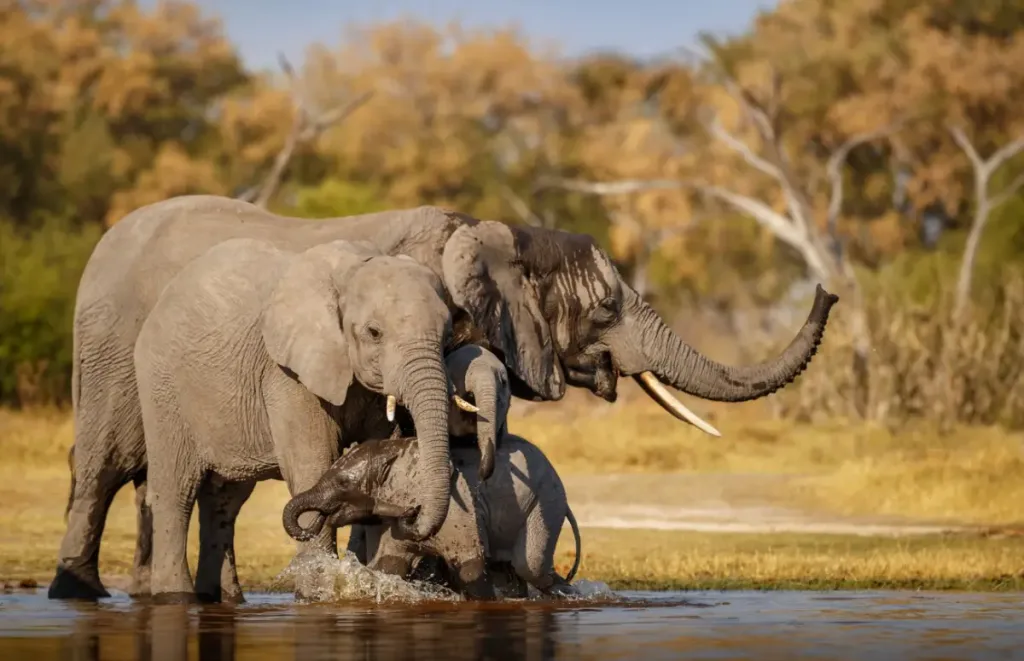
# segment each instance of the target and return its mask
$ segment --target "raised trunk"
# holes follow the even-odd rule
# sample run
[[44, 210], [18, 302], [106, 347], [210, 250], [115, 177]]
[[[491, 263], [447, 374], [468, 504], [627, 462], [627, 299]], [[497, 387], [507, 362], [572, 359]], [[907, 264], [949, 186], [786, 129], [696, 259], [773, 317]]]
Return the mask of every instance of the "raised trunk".
[[421, 482], [418, 486], [420, 511], [412, 528], [402, 519], [397, 524], [408, 534], [420, 541], [438, 532], [446, 517], [449, 505], [451, 470], [448, 429], [448, 381], [438, 345], [430, 343], [424, 346], [405, 348], [404, 355], [410, 358], [402, 363], [403, 374], [396, 380], [402, 399], [412, 415], [419, 447], [418, 466]]
[[[322, 480], [313, 487], [294, 496], [285, 506], [282, 517], [284, 528], [288, 535], [299, 541], [307, 541], [317, 536], [320, 532], [326, 520], [322, 510], [325, 506], [326, 494], [325, 486]], [[318, 515], [313, 523], [308, 527], [302, 527], [299, 522], [299, 517], [304, 513], [310, 511], [317, 511]]]
[[778, 358], [754, 366], [738, 367], [724, 365], [706, 357], [685, 343], [665, 325], [657, 313], [637, 296], [629, 302], [633, 324], [626, 341], [636, 343], [636, 349], [623, 348], [624, 355], [634, 354], [620, 363], [624, 370], [634, 373], [645, 370], [651, 371], [662, 380], [691, 395], [714, 401], [739, 402], [760, 398], [773, 393], [792, 381], [807, 367], [821, 341], [830, 310], [839, 297], [826, 292], [819, 284], [813, 306], [805, 323], [797, 335]]

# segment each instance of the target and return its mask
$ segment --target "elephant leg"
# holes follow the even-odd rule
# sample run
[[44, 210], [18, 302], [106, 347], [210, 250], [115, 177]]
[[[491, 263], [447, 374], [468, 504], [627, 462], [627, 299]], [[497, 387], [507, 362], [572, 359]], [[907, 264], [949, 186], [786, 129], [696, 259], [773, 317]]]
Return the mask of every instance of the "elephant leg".
[[134, 478], [137, 531], [136, 548], [133, 563], [133, 577], [129, 595], [133, 597], [148, 596], [150, 592], [153, 532], [151, 508], [146, 501], [147, 485], [147, 479], [145, 470]]
[[452, 487], [456, 496], [450, 506], [448, 516], [440, 531], [427, 544], [428, 550], [443, 557], [450, 569], [449, 573], [458, 590], [469, 599], [478, 600], [495, 599], [495, 589], [487, 568], [488, 544], [485, 532], [486, 526], [482, 515], [475, 506], [463, 480], [458, 480]]
[[[265, 399], [273, 443], [281, 473], [292, 496], [312, 488], [340, 454], [337, 425], [318, 407], [304, 406], [311, 396], [300, 383], [288, 379], [266, 394]], [[325, 555], [337, 559], [337, 535], [334, 526], [324, 525], [319, 534], [311, 540], [297, 543], [296, 561]], [[314, 595], [320, 576], [318, 571], [305, 569], [296, 576], [295, 593], [297, 598], [306, 599]], [[317, 512], [304, 512], [299, 518], [299, 525], [310, 526], [315, 519]]]
[[147, 495], [153, 518], [153, 557], [151, 581], [151, 593], [155, 603], [197, 601], [187, 560], [187, 538], [191, 515], [203, 477], [203, 472], [196, 457], [189, 449], [193, 445], [184, 430], [165, 433], [155, 426], [147, 426], [147, 452], [149, 461]]
[[356, 558], [361, 564], [366, 565], [368, 561], [367, 546], [366, 527], [359, 524], [353, 524], [350, 529], [349, 539], [347, 545], [346, 550], [354, 554]]
[[397, 576], [404, 579], [410, 574], [412, 567], [413, 554], [409, 553], [398, 552], [394, 554], [390, 552], [377, 559], [372, 568], [381, 573]]
[[117, 320], [101, 315], [92, 317], [84, 311], [76, 324], [76, 360], [73, 377], [78, 386], [78, 396], [74, 400], [74, 439], [72, 465], [72, 486], [68, 505], [66, 530], [60, 546], [56, 573], [47, 593], [50, 599], [92, 599], [110, 596], [100, 581], [98, 564], [101, 539], [109, 507], [118, 491], [145, 467], [145, 446], [132, 357], [132, 345], [122, 346], [118, 337], [112, 335]]
[[512, 563], [516, 573], [521, 578], [544, 594], [549, 594], [557, 582], [554, 570], [554, 558], [557, 542], [565, 516], [565, 508], [540, 501], [531, 510], [527, 516], [525, 525], [518, 535], [512, 556]]
[[252, 481], [238, 482], [225, 482], [211, 476], [203, 482], [198, 494], [199, 520], [199, 554], [196, 581], [196, 592], [200, 601], [244, 603], [244, 596], [238, 579], [234, 549], [235, 523], [241, 508], [251, 495], [256, 483]]
[[455, 581], [460, 591], [470, 600], [495, 600], [496, 594], [493, 583], [487, 571], [487, 564], [484, 556], [480, 556], [457, 561], [451, 564]]

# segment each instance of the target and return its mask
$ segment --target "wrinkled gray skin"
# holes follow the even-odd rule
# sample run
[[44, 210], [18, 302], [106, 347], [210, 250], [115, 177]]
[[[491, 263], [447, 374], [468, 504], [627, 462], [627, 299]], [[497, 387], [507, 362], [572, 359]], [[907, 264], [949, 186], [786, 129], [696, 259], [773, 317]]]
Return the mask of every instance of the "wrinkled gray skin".
[[[569, 584], [579, 565], [579, 532], [559, 476], [542, 452], [528, 441], [506, 433], [510, 398], [505, 366], [492, 353], [477, 346], [465, 346], [446, 356], [445, 365], [456, 395], [475, 399], [480, 411], [474, 416], [452, 406], [449, 417], [454, 469], [451, 501], [446, 521], [435, 536], [421, 543], [403, 538], [401, 531], [392, 532], [393, 522], [414, 513], [413, 495], [418, 476], [418, 442], [409, 438], [367, 442], [340, 458], [312, 489], [293, 497], [283, 512], [284, 529], [295, 539], [307, 539], [321, 532], [325, 523], [332, 527], [353, 525], [350, 538], [363, 547], [361, 561], [375, 569], [408, 578], [414, 562], [426, 556], [442, 558], [455, 588], [472, 598], [493, 598], [495, 594], [488, 565], [511, 563], [517, 577], [546, 594], [565, 594], [574, 592]], [[576, 539], [577, 563], [565, 580], [552, 570], [555, 547], [563, 522], [568, 519]], [[317, 513], [313, 524], [303, 527], [298, 517], [309, 510]], [[491, 478], [484, 480], [486, 462], [494, 464]]]
[[[138, 332], [165, 285], [191, 260], [222, 240], [239, 237], [261, 238], [282, 249], [299, 251], [337, 239], [370, 241], [386, 254], [408, 254], [443, 279], [453, 312], [466, 312], [466, 324], [457, 316], [455, 334], [486, 345], [501, 357], [509, 372], [514, 397], [558, 401], [568, 385], [586, 388], [609, 401], [615, 400], [617, 378], [649, 370], [663, 382], [695, 396], [717, 401], [743, 401], [769, 395], [793, 380], [809, 363], [819, 344], [834, 297], [820, 290], [807, 322], [789, 347], [776, 359], [751, 367], [731, 367], [711, 361], [683, 342], [619, 276], [608, 257], [589, 236], [478, 220], [431, 206], [334, 219], [301, 219], [276, 216], [247, 203], [216, 196], [182, 196], [139, 208], [121, 220], [102, 237], [86, 266], [76, 298], [72, 386], [75, 415], [74, 487], [69, 500], [67, 530], [61, 545], [56, 576], [48, 591], [51, 598], [93, 597], [107, 595], [97, 575], [99, 544], [108, 507], [117, 491], [130, 481], [136, 485], [139, 529], [132, 594], [146, 594], [150, 556], [149, 514], [145, 506], [146, 452], [132, 356]], [[422, 534], [441, 524], [420, 514], [415, 527]]]
[[[507, 432], [507, 416], [511, 401], [507, 370], [493, 353], [477, 345], [466, 345], [448, 354], [445, 358], [445, 365], [453, 393], [476, 405], [479, 409], [478, 413], [465, 412], [452, 402], [449, 409], [449, 425], [450, 445], [455, 449], [476, 447], [480, 450], [478, 481], [483, 482], [493, 473], [496, 449]], [[354, 524], [350, 533], [348, 547], [364, 565], [367, 561], [365, 530], [363, 526]]]
[[[482, 484], [477, 477], [481, 455], [473, 448], [453, 448], [452, 500], [446, 520], [436, 535], [421, 542], [407, 539], [394, 524], [415, 513], [415, 485], [421, 478], [417, 459], [418, 442], [413, 438], [366, 441], [342, 456], [310, 490], [295, 495], [284, 508], [283, 521], [286, 531], [296, 539], [305, 539], [321, 531], [324, 523], [333, 527], [364, 523], [369, 568], [407, 578], [419, 556], [438, 556], [446, 562], [457, 589], [471, 599], [491, 599], [496, 595], [487, 568], [489, 562], [510, 562], [518, 577], [547, 595], [573, 594], [570, 582], [579, 563], [579, 531], [567, 502], [564, 486], [554, 468], [538, 448], [519, 436], [506, 435], [497, 448], [494, 474]], [[566, 579], [554, 572], [554, 553], [563, 522], [568, 520], [575, 536], [577, 562]], [[307, 529], [298, 522], [300, 514], [317, 511], [317, 521]]]
[[[219, 244], [186, 266], [166, 288], [141, 329], [134, 353], [148, 456], [148, 501], [153, 519], [152, 595], [160, 599], [241, 599], [233, 564], [233, 525], [238, 509], [259, 479], [284, 478], [293, 494], [309, 489], [339, 455], [343, 446], [389, 430], [382, 395], [393, 395], [409, 409], [422, 443], [416, 503], [429, 518], [444, 519], [449, 503], [448, 379], [441, 359], [452, 329], [442, 283], [431, 271], [409, 258], [385, 256], [345, 241], [322, 244], [299, 254], [282, 251], [265, 241], [238, 238]], [[215, 503], [200, 515], [203, 552], [194, 589], [186, 559], [187, 528], [195, 499], [209, 496]], [[314, 548], [336, 553], [334, 534], [323, 534], [300, 544], [300, 553]]]

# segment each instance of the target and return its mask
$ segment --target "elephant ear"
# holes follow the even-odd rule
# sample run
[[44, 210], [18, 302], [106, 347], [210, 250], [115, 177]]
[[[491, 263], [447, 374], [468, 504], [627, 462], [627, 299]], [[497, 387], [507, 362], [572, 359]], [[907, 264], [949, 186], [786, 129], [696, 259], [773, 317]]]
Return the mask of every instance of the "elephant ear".
[[455, 231], [446, 243], [442, 260], [445, 283], [455, 304], [469, 314], [475, 326], [484, 332], [491, 347], [502, 352], [507, 368], [544, 399], [557, 400], [564, 396], [565, 382], [555, 357], [549, 324], [542, 313], [538, 283], [527, 262], [523, 260], [512, 229], [503, 223], [492, 221], [482, 221], [472, 225], [464, 225]]
[[322, 399], [339, 406], [343, 404], [353, 379], [353, 371], [341, 322], [341, 290], [337, 283], [343, 283], [350, 272], [377, 254], [369, 245], [337, 241], [316, 246], [295, 256], [277, 284], [264, 311], [262, 329], [263, 340], [270, 357], [278, 364], [292, 372], [305, 387]]

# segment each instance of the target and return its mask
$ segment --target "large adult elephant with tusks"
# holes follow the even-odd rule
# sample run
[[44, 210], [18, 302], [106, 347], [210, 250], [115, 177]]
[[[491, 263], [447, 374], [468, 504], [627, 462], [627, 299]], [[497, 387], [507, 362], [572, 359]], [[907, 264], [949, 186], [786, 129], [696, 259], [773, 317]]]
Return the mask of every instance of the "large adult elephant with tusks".
[[[75, 308], [72, 395], [75, 417], [72, 492], [69, 499], [67, 529], [60, 548], [57, 572], [48, 592], [51, 598], [93, 598], [106, 595], [98, 574], [98, 552], [107, 510], [116, 492], [129, 481], [135, 483], [139, 530], [131, 594], [147, 594], [151, 544], [150, 518], [146, 501], [146, 452], [133, 359], [135, 338], [164, 287], [186, 264], [216, 244], [234, 238], [262, 239], [281, 249], [298, 252], [335, 240], [368, 241], [385, 254], [410, 256], [442, 278], [453, 314], [453, 335], [462, 341], [483, 344], [501, 358], [508, 370], [513, 396], [533, 400], [559, 400], [568, 386], [586, 388], [608, 401], [614, 401], [619, 376], [635, 377], [649, 395], [676, 416], [711, 433], [718, 433], [670, 395], [663, 383], [707, 400], [738, 402], [767, 396], [791, 382], [811, 362], [836, 297], [819, 287], [806, 324], [779, 357], [759, 365], [735, 368], [712, 361], [682, 341], [619, 275], [609, 258], [589, 236], [478, 220], [462, 214], [431, 206], [330, 219], [301, 219], [274, 215], [251, 204], [223, 197], [198, 195], [173, 198], [136, 209], [107, 231], [92, 254], [80, 282]], [[437, 530], [444, 521], [421, 512], [413, 527], [423, 539]]]

